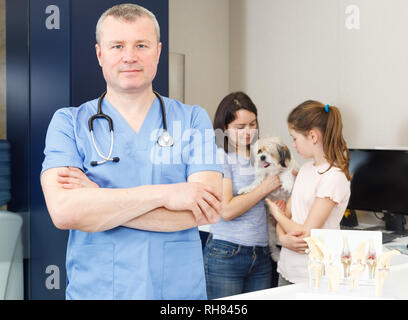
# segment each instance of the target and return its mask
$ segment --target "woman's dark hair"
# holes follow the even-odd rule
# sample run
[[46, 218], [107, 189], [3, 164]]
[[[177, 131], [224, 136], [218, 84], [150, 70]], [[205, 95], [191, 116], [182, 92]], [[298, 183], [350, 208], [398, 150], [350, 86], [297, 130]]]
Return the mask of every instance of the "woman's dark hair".
[[[218, 147], [224, 148], [225, 152], [228, 152], [228, 137], [223, 133], [227, 128], [228, 124], [229, 124], [236, 119], [236, 112], [239, 110], [244, 109], [249, 111], [253, 113], [257, 116], [257, 108], [248, 95], [240, 91], [236, 91], [238, 92], [233, 92], [224, 97], [220, 103], [216, 111], [214, 118], [214, 122], [213, 126], [216, 133], [216, 142]], [[257, 128], [259, 129], [258, 120], [256, 119]], [[220, 138], [222, 133], [222, 140]]]

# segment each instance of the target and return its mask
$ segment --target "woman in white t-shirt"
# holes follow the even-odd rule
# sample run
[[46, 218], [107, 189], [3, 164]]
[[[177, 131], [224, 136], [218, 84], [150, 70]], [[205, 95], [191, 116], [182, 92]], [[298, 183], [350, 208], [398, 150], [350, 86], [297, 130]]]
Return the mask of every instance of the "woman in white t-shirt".
[[302, 158], [313, 160], [304, 164], [299, 171], [293, 189], [291, 197], [286, 206], [280, 202], [266, 201], [272, 214], [278, 222], [277, 231], [282, 247], [278, 268], [280, 276], [279, 285], [302, 282], [307, 281], [308, 276], [307, 269], [307, 256], [305, 252], [308, 244], [302, 239], [310, 235], [310, 230], [318, 228], [331, 229], [339, 229], [341, 220], [347, 206], [350, 195], [350, 182], [351, 178], [348, 167], [350, 156], [347, 146], [342, 134], [342, 121], [340, 112], [336, 107], [323, 104], [317, 101], [308, 100], [296, 107], [288, 116], [288, 125], [290, 134], [293, 139], [293, 146]]

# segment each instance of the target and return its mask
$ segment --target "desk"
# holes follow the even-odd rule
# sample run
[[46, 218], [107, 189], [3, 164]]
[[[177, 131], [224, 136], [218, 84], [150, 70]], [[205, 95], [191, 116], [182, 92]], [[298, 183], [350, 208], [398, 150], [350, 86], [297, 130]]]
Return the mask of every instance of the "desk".
[[[358, 291], [351, 293], [348, 287], [343, 284], [337, 293], [329, 293], [327, 289], [327, 281], [322, 280], [321, 288], [317, 289], [310, 289], [307, 284], [296, 284], [274, 288], [222, 298], [221, 300], [281, 300], [312, 299], [354, 300], [367, 299], [408, 299], [408, 256], [404, 254], [391, 258], [391, 271], [384, 284], [382, 296], [378, 298], [374, 296], [375, 288], [367, 286], [360, 286]], [[394, 241], [383, 246], [384, 251], [388, 250], [385, 246], [392, 244], [408, 244], [408, 237], [403, 238], [399, 238]]]

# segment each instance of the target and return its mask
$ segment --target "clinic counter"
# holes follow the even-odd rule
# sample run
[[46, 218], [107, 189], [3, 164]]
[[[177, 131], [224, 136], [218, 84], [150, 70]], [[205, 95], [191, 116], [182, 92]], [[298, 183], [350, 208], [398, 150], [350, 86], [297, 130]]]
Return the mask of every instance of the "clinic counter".
[[[262, 290], [248, 293], [225, 297], [219, 300], [360, 300], [383, 299], [399, 299], [403, 300], [408, 299], [408, 255], [403, 254], [391, 258], [391, 269], [389, 275], [385, 280], [382, 297], [375, 297], [375, 286], [360, 285], [358, 290], [352, 292], [349, 285], [340, 285], [339, 291], [335, 293], [329, 292], [327, 280], [322, 279], [320, 288], [309, 288], [308, 283], [296, 284], [280, 287]], [[408, 237], [396, 239], [392, 242], [383, 245], [383, 252], [388, 251], [388, 246], [393, 245], [402, 245], [406, 246], [408, 243]]]

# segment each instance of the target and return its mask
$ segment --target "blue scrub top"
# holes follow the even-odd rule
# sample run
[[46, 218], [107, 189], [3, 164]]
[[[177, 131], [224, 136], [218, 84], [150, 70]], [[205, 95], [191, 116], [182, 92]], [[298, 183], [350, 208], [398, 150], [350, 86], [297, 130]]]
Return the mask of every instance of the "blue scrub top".
[[[213, 127], [206, 111], [200, 107], [184, 105], [178, 101], [163, 97], [166, 113], [168, 130], [176, 142], [172, 148], [165, 148], [158, 146], [157, 139], [162, 131], [162, 118], [159, 99], [155, 99], [138, 133], [134, 131], [114, 107], [104, 98], [102, 105], [103, 112], [112, 118], [114, 129], [114, 141], [112, 157], [119, 157], [120, 161], [116, 163], [108, 162], [94, 167], [90, 165], [91, 161], [101, 161], [93, 145], [88, 125], [88, 119], [97, 112], [98, 99], [87, 102], [78, 107], [63, 108], [56, 111], [50, 123], [46, 138], [45, 157], [41, 173], [50, 168], [70, 166], [77, 167], [84, 171], [87, 176], [102, 188], [128, 188], [145, 185], [186, 182], [189, 175], [199, 171], [222, 171], [222, 167], [216, 163], [216, 150]], [[201, 244], [198, 227], [178, 232], [153, 232], [121, 227], [117, 227], [108, 231], [91, 233], [70, 229], [66, 259], [67, 278], [66, 299], [206, 299], [206, 289]], [[103, 156], [108, 156], [110, 145], [110, 136], [108, 122], [102, 118], [93, 122], [95, 141]]]

